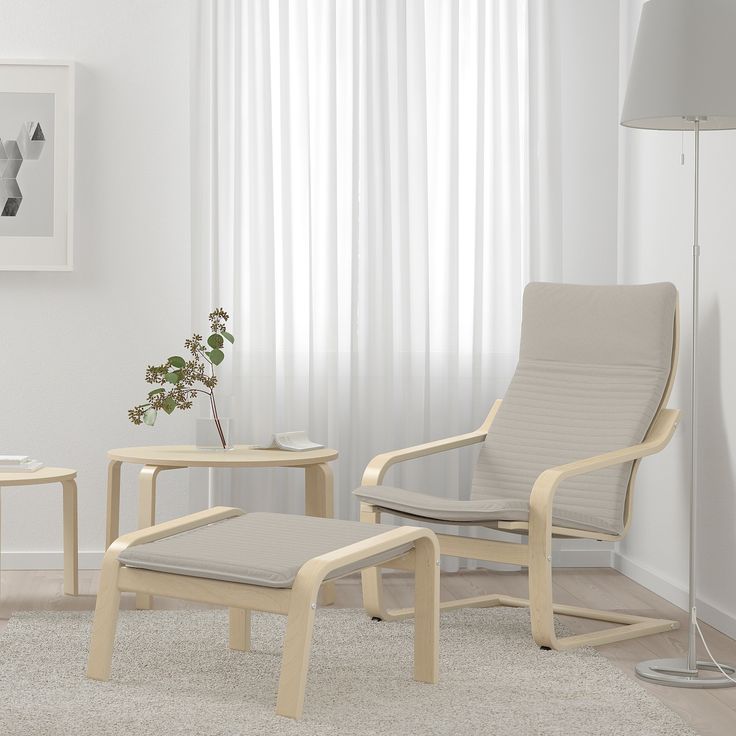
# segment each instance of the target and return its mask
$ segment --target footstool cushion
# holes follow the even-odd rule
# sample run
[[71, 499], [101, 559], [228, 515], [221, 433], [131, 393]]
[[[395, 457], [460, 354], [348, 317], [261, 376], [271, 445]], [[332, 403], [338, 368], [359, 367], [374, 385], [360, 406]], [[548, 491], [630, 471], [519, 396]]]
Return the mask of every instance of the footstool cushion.
[[[277, 588], [291, 588], [301, 565], [315, 557], [397, 528], [387, 525], [375, 525], [358, 522], [274, 513], [253, 512], [179, 533], [151, 542], [129, 547], [118, 556], [119, 562], [126, 566], [176, 574]], [[335, 578], [394, 558], [410, 550], [412, 545], [408, 544], [330, 572], [326, 579]]]

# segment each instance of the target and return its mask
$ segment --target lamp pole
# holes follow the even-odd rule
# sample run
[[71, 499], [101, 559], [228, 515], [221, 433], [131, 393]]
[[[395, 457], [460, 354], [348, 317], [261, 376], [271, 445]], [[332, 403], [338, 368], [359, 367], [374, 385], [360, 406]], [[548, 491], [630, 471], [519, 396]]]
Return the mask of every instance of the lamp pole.
[[[736, 673], [736, 667], [697, 659], [697, 645], [698, 631], [696, 605], [696, 568], [695, 563], [696, 541], [696, 520], [698, 485], [698, 454], [697, 387], [700, 256], [699, 233], [699, 148], [700, 126], [707, 116], [685, 118], [694, 125], [694, 230], [692, 254], [692, 333], [691, 356], [691, 464], [690, 491], [690, 525], [689, 540], [688, 651], [686, 659], [657, 659], [638, 663], [635, 668], [636, 674], [643, 679], [669, 686], [696, 688], [709, 688], [730, 687], [736, 685], [736, 680], [731, 679]], [[701, 678], [698, 673], [703, 670], [718, 672], [716, 676]]]
[[691, 363], [691, 472], [690, 507], [689, 564], [689, 630], [687, 671], [697, 674], [696, 583], [695, 550], [696, 546], [696, 521], [698, 482], [698, 428], [697, 405], [697, 358], [699, 317], [699, 268], [700, 256], [699, 233], [699, 154], [700, 118], [695, 118], [694, 125], [694, 230], [692, 256], [692, 330]]

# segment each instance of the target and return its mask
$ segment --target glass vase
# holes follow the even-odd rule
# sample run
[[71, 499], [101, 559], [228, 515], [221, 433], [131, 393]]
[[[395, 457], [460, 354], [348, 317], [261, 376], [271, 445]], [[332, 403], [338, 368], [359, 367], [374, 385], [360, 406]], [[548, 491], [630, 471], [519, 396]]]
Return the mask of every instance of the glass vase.
[[220, 428], [224, 437], [225, 443], [224, 448], [215, 420], [211, 418], [196, 418], [195, 440], [195, 444], [198, 449], [217, 450], [225, 450], [230, 449], [230, 418], [219, 418]]

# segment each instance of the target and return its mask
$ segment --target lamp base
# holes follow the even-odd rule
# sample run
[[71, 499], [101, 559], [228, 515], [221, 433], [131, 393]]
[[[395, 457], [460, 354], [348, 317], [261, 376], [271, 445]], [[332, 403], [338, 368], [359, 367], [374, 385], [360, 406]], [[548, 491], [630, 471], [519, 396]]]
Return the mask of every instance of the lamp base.
[[[638, 663], [635, 668], [636, 675], [643, 679], [660, 685], [701, 689], [731, 687], [735, 686], [736, 682], [730, 680], [721, 673], [716, 665], [708, 661], [697, 661], [696, 670], [689, 670], [686, 659], [677, 658], [650, 660]], [[720, 663], [720, 667], [730, 676], [736, 675], [736, 667]], [[703, 671], [716, 672], [714, 676], [700, 677]]]

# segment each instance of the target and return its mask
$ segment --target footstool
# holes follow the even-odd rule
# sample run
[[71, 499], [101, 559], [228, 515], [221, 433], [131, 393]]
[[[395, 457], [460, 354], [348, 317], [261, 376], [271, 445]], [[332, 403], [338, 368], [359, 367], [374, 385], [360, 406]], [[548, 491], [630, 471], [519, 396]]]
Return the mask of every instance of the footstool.
[[276, 708], [278, 715], [301, 718], [317, 597], [321, 583], [370, 567], [381, 566], [415, 570], [414, 680], [436, 684], [438, 675], [439, 580], [439, 547], [435, 534], [430, 529], [407, 526], [397, 527], [323, 518], [271, 513], [248, 513], [236, 508], [217, 507], [120, 536], [108, 549], [104, 557], [92, 632], [87, 677], [103, 681], [109, 678], [121, 591], [151, 594], [229, 606], [229, 648], [244, 651], [250, 649], [250, 610], [284, 614], [288, 616]]

